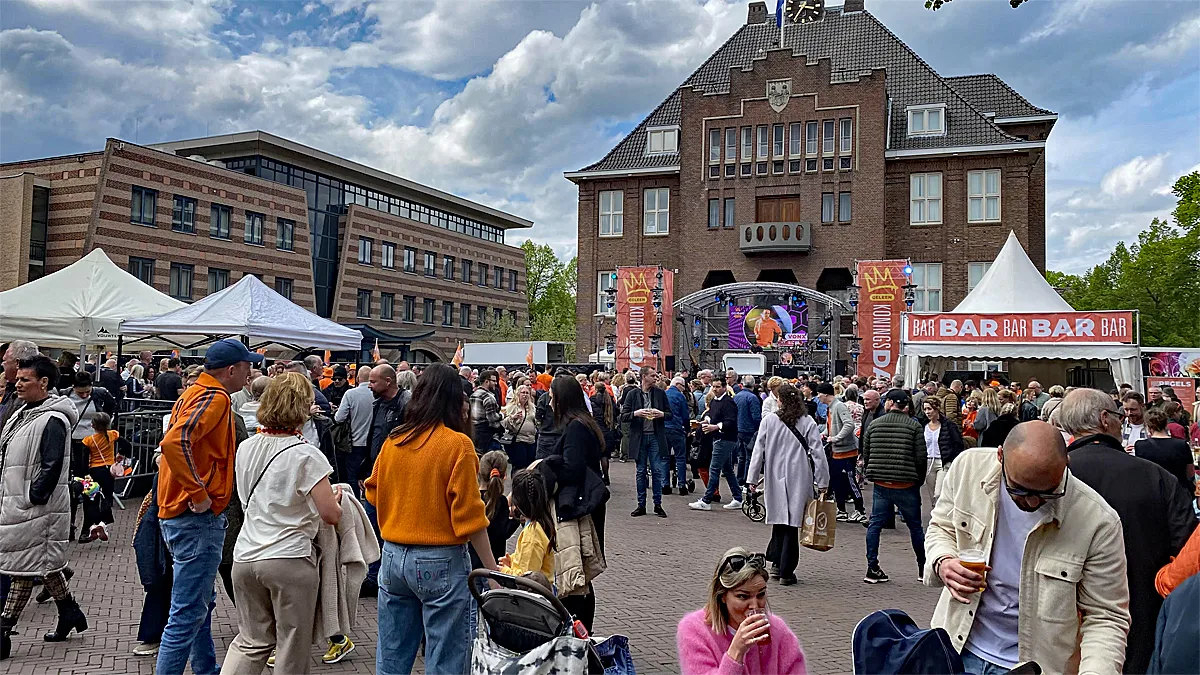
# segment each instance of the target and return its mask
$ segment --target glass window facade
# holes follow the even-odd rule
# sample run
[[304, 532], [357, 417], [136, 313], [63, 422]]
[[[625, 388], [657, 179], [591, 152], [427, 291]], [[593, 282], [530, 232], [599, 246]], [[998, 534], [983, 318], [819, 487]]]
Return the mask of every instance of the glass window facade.
[[128, 267], [128, 271], [139, 280], [153, 287], [154, 267], [155, 260], [151, 259], [139, 257], [130, 257]]
[[43, 277], [46, 269], [46, 253], [48, 242], [48, 214], [49, 188], [36, 186], [33, 192], [28, 279], [30, 281]]

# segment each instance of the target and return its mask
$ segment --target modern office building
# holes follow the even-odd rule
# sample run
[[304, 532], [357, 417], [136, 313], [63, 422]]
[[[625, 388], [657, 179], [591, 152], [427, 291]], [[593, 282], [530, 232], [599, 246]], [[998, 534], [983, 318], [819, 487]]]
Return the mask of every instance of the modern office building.
[[527, 322], [524, 251], [504, 243], [506, 229], [531, 227], [528, 220], [260, 131], [142, 146], [110, 138], [100, 152], [0, 164], [0, 237], [7, 242], [28, 242], [27, 246], [0, 246], [0, 291], [65, 267], [97, 247], [140, 279], [177, 298], [190, 302], [222, 289], [246, 274], [254, 274], [296, 303], [323, 316], [382, 335], [381, 350], [416, 362], [450, 359], [459, 341], [471, 341], [481, 327], [507, 316], [523, 327]]
[[746, 23], [604, 158], [566, 177], [578, 185], [578, 338], [580, 353], [594, 352], [606, 311], [605, 294], [615, 265], [661, 265], [675, 270], [674, 298], [730, 282], [782, 282], [840, 296], [852, 282], [855, 260], [911, 259], [917, 311], [951, 309], [977, 282], [1013, 230], [1040, 270], [1045, 266], [1045, 146], [1058, 115], [1032, 104], [993, 74], [943, 77], [863, 7], [863, 0], [848, 0], [810, 24], [785, 24], [782, 34], [764, 2], [751, 2]]

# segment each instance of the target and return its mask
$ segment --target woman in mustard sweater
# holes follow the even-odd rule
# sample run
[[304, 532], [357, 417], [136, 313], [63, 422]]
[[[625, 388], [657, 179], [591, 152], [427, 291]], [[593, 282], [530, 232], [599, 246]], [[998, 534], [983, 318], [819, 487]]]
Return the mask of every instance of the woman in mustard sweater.
[[403, 423], [386, 440], [365, 484], [365, 498], [376, 507], [379, 527], [384, 543], [379, 577], [378, 610], [379, 635], [375, 670], [381, 675], [411, 672], [418, 647], [425, 638], [425, 672], [433, 675], [467, 673], [472, 640], [469, 617], [471, 599], [466, 581], [471, 567], [466, 545], [468, 540], [485, 567], [498, 569], [488, 541], [485, 507], [477, 483], [478, 461], [469, 432], [468, 403], [458, 374], [446, 364], [427, 366], [417, 383]]

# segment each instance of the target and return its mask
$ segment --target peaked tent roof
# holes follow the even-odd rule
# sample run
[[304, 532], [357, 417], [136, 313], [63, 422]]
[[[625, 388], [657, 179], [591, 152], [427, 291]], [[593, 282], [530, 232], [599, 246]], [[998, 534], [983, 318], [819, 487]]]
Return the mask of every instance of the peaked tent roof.
[[35, 341], [40, 346], [76, 349], [81, 345], [113, 345], [117, 343], [120, 323], [125, 320], [156, 315], [185, 307], [184, 303], [156, 290], [113, 263], [102, 249], [97, 248], [68, 267], [0, 294], [0, 340], [25, 339]]
[[1050, 285], [1029, 258], [1014, 233], [1011, 231], [1004, 246], [978, 284], [954, 309], [953, 313], [1069, 312], [1074, 310]]
[[300, 307], [276, 292], [253, 275], [246, 275], [234, 285], [191, 304], [159, 316], [122, 323], [121, 332], [126, 335], [201, 335], [248, 336], [253, 343], [268, 342], [297, 347], [336, 350], [361, 350], [363, 337], [360, 332], [318, 316]]

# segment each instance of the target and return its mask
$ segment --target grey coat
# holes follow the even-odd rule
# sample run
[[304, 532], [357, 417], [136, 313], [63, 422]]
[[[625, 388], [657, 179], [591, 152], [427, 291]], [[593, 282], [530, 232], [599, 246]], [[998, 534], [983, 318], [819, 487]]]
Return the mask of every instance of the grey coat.
[[857, 449], [858, 440], [854, 433], [855, 429], [854, 419], [847, 405], [842, 400], [835, 400], [829, 407], [826, 417], [830, 420], [828, 441], [832, 444], [832, 453], [853, 451]]
[[[70, 430], [78, 420], [77, 407], [66, 397], [52, 396], [33, 409], [23, 406], [9, 418], [0, 437], [0, 574], [15, 576], [39, 576], [63, 569], [67, 564], [70, 533], [70, 501], [68, 487], [70, 479]], [[43, 432], [50, 418], [59, 418], [67, 427], [61, 466], [56, 483], [45, 504], [33, 504], [30, 498], [31, 488], [42, 467], [41, 441]]]
[[807, 414], [797, 420], [796, 429], [806, 439], [807, 451], [777, 413], [763, 416], [748, 471], [747, 482], [756, 484], [761, 476], [764, 480], [764, 502], [766, 507], [768, 524], [798, 527], [803, 525], [805, 511], [814, 494], [814, 484], [821, 489], [828, 488], [830, 479], [827, 460], [820, 437], [820, 428]]

